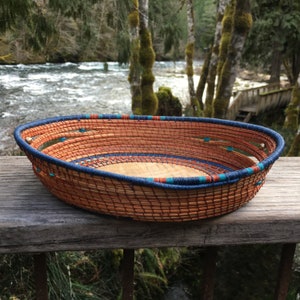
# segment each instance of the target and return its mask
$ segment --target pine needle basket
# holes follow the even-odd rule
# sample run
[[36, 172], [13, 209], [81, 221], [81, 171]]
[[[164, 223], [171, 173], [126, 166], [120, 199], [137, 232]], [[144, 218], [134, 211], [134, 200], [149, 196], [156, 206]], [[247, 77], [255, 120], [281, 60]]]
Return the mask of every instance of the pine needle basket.
[[16, 141], [32, 163], [34, 172], [49, 191], [60, 199], [72, 205], [103, 214], [126, 217], [142, 221], [165, 222], [176, 222], [196, 220], [219, 216], [234, 211], [252, 199], [262, 186], [269, 170], [284, 148], [284, 141], [280, 134], [270, 129], [260, 126], [231, 121], [208, 118], [92, 114], [58, 117], [33, 122], [17, 127], [14, 133]]

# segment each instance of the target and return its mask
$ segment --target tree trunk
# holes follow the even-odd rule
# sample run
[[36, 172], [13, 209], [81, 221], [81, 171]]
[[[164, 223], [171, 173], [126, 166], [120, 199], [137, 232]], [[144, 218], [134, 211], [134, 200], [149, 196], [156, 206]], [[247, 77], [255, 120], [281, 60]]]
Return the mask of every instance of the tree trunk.
[[217, 19], [216, 28], [213, 47], [211, 55], [207, 79], [207, 86], [205, 103], [204, 108], [204, 116], [208, 117], [212, 117], [212, 103], [214, 98], [215, 90], [215, 85], [217, 69], [219, 52], [220, 44], [222, 33], [222, 23], [225, 11], [225, 7], [226, 8], [231, 0], [220, 0], [217, 9]]
[[219, 48], [219, 52], [217, 64], [217, 75], [219, 79], [220, 79], [223, 67], [227, 57], [228, 53], [229, 45], [231, 41], [232, 34], [233, 28], [233, 22], [234, 14], [235, 10], [236, 0], [229, 0], [229, 2], [225, 9], [222, 21], [222, 27], [220, 43]]
[[294, 140], [288, 153], [287, 156], [291, 157], [296, 156], [300, 156], [300, 127], [299, 125], [298, 131], [295, 136]]
[[137, 0], [133, 0], [133, 7], [128, 17], [128, 19], [130, 34], [131, 51], [130, 56], [130, 64], [128, 80], [130, 84], [130, 89], [132, 101], [132, 112], [139, 115], [142, 114], [142, 104], [141, 81], [141, 67], [139, 61], [140, 42], [139, 37], [139, 21], [138, 2]]
[[207, 80], [209, 69], [211, 58], [212, 53], [212, 49], [211, 47], [206, 55], [202, 68], [200, 78], [197, 86], [196, 93], [196, 97], [200, 107], [201, 111], [203, 111], [204, 107], [202, 99], [203, 98], [203, 94], [205, 89], [205, 85]]
[[294, 53], [289, 57], [285, 59], [283, 59], [283, 64], [285, 68], [286, 73], [289, 81], [291, 85], [294, 85], [297, 81], [300, 71], [300, 52], [299, 54], [296, 50], [295, 52], [297, 53]]
[[153, 65], [155, 61], [155, 53], [153, 49], [152, 43], [152, 39], [151, 34], [148, 27], [148, 0], [139, 0], [139, 8], [140, 30], [139, 32], [140, 36], [140, 49], [139, 56], [140, 62], [142, 69], [141, 90], [142, 96], [142, 114], [155, 115], [158, 105], [158, 100], [153, 90], [153, 85], [155, 78], [152, 71]]
[[272, 57], [270, 74], [271, 74], [269, 81], [271, 83], [279, 83], [280, 81], [280, 75], [282, 59], [279, 47], [280, 47], [280, 43], [274, 41], [273, 46]]
[[187, 18], [188, 36], [187, 43], [185, 51], [186, 65], [186, 71], [188, 82], [188, 86], [190, 99], [190, 103], [193, 110], [193, 115], [195, 116], [199, 116], [200, 112], [200, 106], [196, 96], [193, 77], [194, 73], [193, 67], [194, 53], [195, 36], [194, 33], [194, 17], [193, 4], [193, 0], [186, 0]]
[[291, 146], [287, 155], [288, 156], [300, 156], [300, 125], [299, 121], [300, 99], [300, 74], [298, 74], [298, 78], [294, 86], [292, 96], [291, 102], [289, 104], [286, 110], [286, 116], [285, 120], [284, 127], [285, 128], [292, 130], [296, 132], [294, 140]]
[[235, 81], [240, 60], [245, 41], [248, 33], [252, 25], [252, 19], [249, 0], [236, 0], [235, 5], [232, 32], [229, 45], [227, 57], [224, 64], [220, 75], [217, 89], [216, 96], [213, 103], [213, 116], [219, 118], [225, 118], [229, 102], [231, 97], [233, 85]]
[[293, 89], [291, 102], [289, 104], [286, 110], [286, 115], [284, 124], [284, 128], [289, 129], [295, 131], [297, 131], [299, 124], [299, 117], [300, 97], [300, 76], [299, 74], [297, 82], [295, 84]]

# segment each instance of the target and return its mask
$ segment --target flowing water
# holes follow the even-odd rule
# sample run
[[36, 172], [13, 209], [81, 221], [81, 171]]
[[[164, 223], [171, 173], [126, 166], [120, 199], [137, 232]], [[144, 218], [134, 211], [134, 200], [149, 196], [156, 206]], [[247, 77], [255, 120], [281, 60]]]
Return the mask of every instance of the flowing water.
[[[15, 144], [13, 137], [13, 130], [17, 125], [39, 119], [55, 116], [88, 113], [131, 113], [131, 99], [128, 81], [128, 66], [120, 66], [116, 63], [108, 63], [108, 71], [105, 71], [103, 63], [94, 62], [90, 63], [77, 63], [30, 65], [0, 65], [0, 155], [11, 153], [18, 149]], [[155, 64], [154, 72], [156, 76], [155, 91], [160, 86], [167, 86], [171, 88], [174, 94], [181, 99], [184, 105], [188, 98], [187, 81], [183, 74], [184, 68], [184, 62], [160, 62]]]

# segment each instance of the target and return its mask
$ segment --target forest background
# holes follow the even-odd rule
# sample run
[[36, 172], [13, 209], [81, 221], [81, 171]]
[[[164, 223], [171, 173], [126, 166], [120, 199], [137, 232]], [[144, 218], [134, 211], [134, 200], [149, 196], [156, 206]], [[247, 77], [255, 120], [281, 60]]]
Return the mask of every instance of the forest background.
[[[121, 63], [129, 63], [130, 51], [130, 35], [128, 25], [128, 15], [131, 9], [131, 1], [104, 0], [100, 1], [82, 1], [74, 0], [70, 5], [68, 1], [53, 1], [35, 0], [29, 6], [17, 5], [17, 0], [11, 12], [17, 18], [12, 19], [10, 24], [1, 24], [1, 20], [5, 16], [0, 17], [0, 26], [2, 33], [0, 40], [0, 63], [25, 63], [66, 62], [93, 61], [117, 61]], [[184, 59], [184, 50], [187, 37], [185, 2], [174, 0], [161, 1], [149, 1], [149, 25], [151, 29], [153, 45], [156, 55], [156, 60], [175, 60]], [[213, 0], [195, 1], [195, 15], [197, 19], [195, 33], [197, 54], [196, 58], [200, 58], [212, 40], [215, 28], [216, 4]], [[27, 17], [23, 18], [26, 12]]]
[[[131, 51], [128, 17], [132, 9], [132, 1], [104, 0], [71, 1], [65, 0], [15, 0], [7, 1], [1, 0], [0, 5], [0, 64], [60, 62], [101, 61], [117, 61], [121, 64], [129, 63]], [[253, 23], [244, 46], [240, 64], [241, 68], [267, 74], [271, 82], [280, 81], [282, 74], [296, 87], [300, 68], [300, 6], [298, 1], [252, 0], [251, 5]], [[59, 253], [49, 254], [49, 289], [50, 299], [116, 299], [120, 294], [120, 286], [118, 272], [122, 257], [122, 252], [118, 250], [110, 251]], [[270, 299], [275, 285], [280, 248], [280, 244], [269, 246], [225, 247], [220, 251], [217, 266], [218, 282], [215, 292], [216, 299]], [[199, 299], [201, 292], [201, 266], [203, 262], [203, 249], [192, 248], [188, 249], [141, 249], [136, 252], [136, 266], [135, 275], [137, 299], [164, 299], [171, 287], [182, 287], [189, 299]], [[187, 20], [187, 1], [171, 0], [149, 0], [149, 24], [156, 60], [185, 60], [189, 31]], [[32, 257], [19, 255], [6, 255], [0, 257], [0, 299], [32, 299], [34, 294], [33, 283], [28, 275], [32, 273]], [[194, 0], [195, 32], [194, 59], [205, 59], [213, 44], [217, 20], [216, 6], [219, 2], [211, 0]], [[295, 264], [294, 275], [288, 299], [298, 299], [300, 291], [300, 265], [298, 259]], [[278, 112], [271, 112], [272, 120], [265, 116], [261, 116], [262, 121], [281, 129], [286, 118], [286, 111], [282, 110]], [[297, 132], [297, 127], [284, 129], [290, 140]], [[297, 101], [293, 109], [298, 124], [299, 106]]]

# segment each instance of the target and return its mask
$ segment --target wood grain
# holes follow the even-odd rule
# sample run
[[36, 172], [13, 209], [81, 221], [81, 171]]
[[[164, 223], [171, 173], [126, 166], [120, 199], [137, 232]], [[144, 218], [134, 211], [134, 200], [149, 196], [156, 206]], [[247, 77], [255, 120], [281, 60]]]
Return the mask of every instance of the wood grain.
[[187, 246], [203, 246], [266, 243], [295, 243], [300, 241], [300, 158], [280, 158], [274, 165], [267, 177], [266, 182], [255, 198], [246, 205], [238, 210], [225, 216], [207, 220], [179, 223], [149, 223], [95, 214], [67, 205], [50, 194], [42, 185], [34, 175], [29, 162], [26, 157], [8, 157], [2, 156], [0, 160], [0, 253], [19, 252], [36, 252], [70, 250], [82, 250], [106, 248], [133, 248]]

